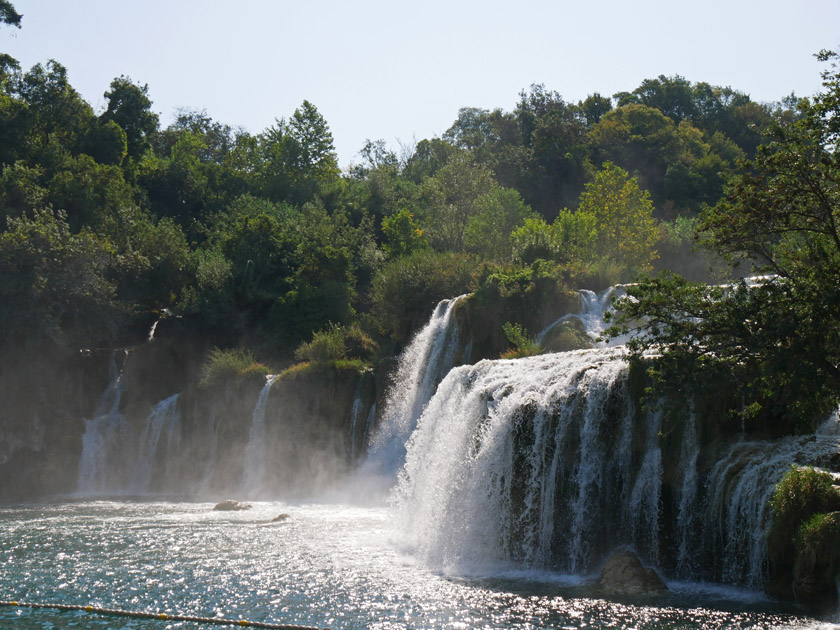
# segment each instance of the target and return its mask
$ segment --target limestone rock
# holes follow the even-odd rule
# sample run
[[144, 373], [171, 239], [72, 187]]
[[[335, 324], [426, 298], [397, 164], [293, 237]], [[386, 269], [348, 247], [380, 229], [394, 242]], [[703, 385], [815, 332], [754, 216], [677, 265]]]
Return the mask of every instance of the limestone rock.
[[609, 595], [639, 595], [663, 592], [668, 590], [663, 582], [654, 569], [644, 567], [636, 555], [632, 551], [625, 550], [617, 552], [610, 558], [602, 569], [598, 585], [603, 593]]

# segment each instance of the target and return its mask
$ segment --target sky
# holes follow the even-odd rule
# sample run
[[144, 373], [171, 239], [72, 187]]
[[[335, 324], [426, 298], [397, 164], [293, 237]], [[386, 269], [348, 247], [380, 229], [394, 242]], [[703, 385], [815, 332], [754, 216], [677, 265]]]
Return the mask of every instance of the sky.
[[18, 59], [24, 69], [53, 58], [67, 68], [71, 85], [100, 113], [106, 106], [104, 94], [113, 78], [124, 75], [147, 87], [163, 127], [172, 122], [179, 108], [205, 110], [214, 120], [258, 134], [280, 118], [289, 118], [304, 99], [314, 103], [329, 124], [342, 168], [356, 161], [366, 139], [382, 139], [396, 151], [425, 138], [441, 136], [454, 121], [461, 107], [513, 110], [521, 91], [538, 82], [574, 103], [595, 92], [605, 95], [634, 90], [645, 78], [679, 75], [693, 81], [733, 87], [759, 101], [776, 101], [792, 92], [805, 97], [819, 91], [821, 64], [812, 56], [821, 49], [840, 50], [840, 0], [711, 0], [695, 3], [660, 0], [552, 0], [426, 0], [414, 4], [392, 0], [238, 0], [234, 2], [215, 0], [11, 0], [23, 17], [22, 28], [0, 27], [0, 50]]

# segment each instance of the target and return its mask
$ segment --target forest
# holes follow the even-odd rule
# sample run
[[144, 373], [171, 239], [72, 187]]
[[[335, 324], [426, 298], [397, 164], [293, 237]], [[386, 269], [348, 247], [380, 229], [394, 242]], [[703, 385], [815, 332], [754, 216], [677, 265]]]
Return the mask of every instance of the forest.
[[[594, 93], [575, 104], [539, 83], [521, 91], [512, 110], [463, 107], [441, 136], [403, 144], [395, 152], [381, 139], [367, 141], [352, 164], [340, 171], [329, 126], [314, 104], [306, 100], [259, 134], [213, 119], [204, 111], [183, 109], [166, 129], [153, 111], [152, 88], [127, 76], [116, 77], [104, 92], [105, 106], [98, 113], [72, 88], [66, 68], [54, 60], [25, 69], [9, 55], [0, 55], [0, 343], [4, 356], [71, 355], [82, 349], [121, 347], [144, 337], [153, 321], [179, 317], [215, 348], [215, 359], [255, 360], [281, 368], [298, 361], [356, 360], [368, 364], [397, 353], [439, 300], [467, 292], [504, 296], [636, 282], [619, 325], [653, 320], [633, 346], [638, 356], [665, 343], [663, 374], [676, 386], [697, 368], [719, 376], [707, 382], [745, 383], [738, 412], [764, 416], [797, 408], [798, 422], [808, 423], [834, 405], [837, 362], [824, 354], [835, 326], [830, 308], [837, 253], [836, 210], [837, 75], [834, 53], [823, 52], [825, 92], [809, 100], [792, 94], [773, 103], [756, 102], [739, 90], [662, 74], [609, 97]], [[729, 293], [709, 285], [760, 272], [774, 273], [775, 281]], [[533, 340], [520, 320], [504, 326], [510, 344], [527, 352]], [[20, 16], [4, 2], [2, 21], [20, 27]], [[801, 367], [792, 373], [782, 368], [789, 360]]]

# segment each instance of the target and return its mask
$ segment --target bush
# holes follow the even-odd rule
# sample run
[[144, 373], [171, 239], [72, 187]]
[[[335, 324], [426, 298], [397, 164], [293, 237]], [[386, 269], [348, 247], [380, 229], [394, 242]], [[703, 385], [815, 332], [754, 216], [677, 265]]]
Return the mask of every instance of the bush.
[[830, 580], [840, 560], [840, 512], [815, 514], [800, 526], [796, 539], [796, 545], [801, 565], [801, 570], [808, 573], [815, 571], [819, 572], [824, 580]]
[[268, 368], [256, 361], [251, 351], [244, 349], [232, 349], [224, 350], [215, 348], [210, 351], [202, 369], [202, 376], [199, 386], [206, 387], [254, 375], [264, 376], [269, 373]]
[[313, 333], [312, 341], [301, 343], [295, 351], [295, 358], [300, 361], [309, 361], [318, 364], [326, 363], [344, 358], [346, 353], [345, 337], [344, 332], [340, 326], [335, 324], [330, 324], [326, 329]]
[[478, 265], [473, 258], [464, 254], [440, 253], [429, 250], [423, 250], [395, 260], [383, 267], [377, 274], [372, 283], [371, 298], [378, 325], [383, 334], [390, 333], [394, 339], [400, 342], [405, 341], [413, 330], [427, 319], [438, 302], [467, 292], [473, 287], [473, 273]]
[[505, 322], [502, 326], [503, 331], [508, 340], [514, 347], [501, 355], [502, 359], [511, 359], [537, 355], [542, 352], [541, 346], [534, 338], [530, 338], [527, 331], [522, 325], [517, 323]]
[[769, 538], [771, 559], [779, 563], [791, 563], [798, 549], [796, 544], [800, 537], [800, 532], [805, 530], [807, 539], [812, 540], [815, 525], [808, 527], [814, 516], [840, 510], [840, 492], [833, 484], [833, 477], [827, 472], [793, 465], [777, 485], [770, 500], [770, 506], [773, 512], [773, 520]]

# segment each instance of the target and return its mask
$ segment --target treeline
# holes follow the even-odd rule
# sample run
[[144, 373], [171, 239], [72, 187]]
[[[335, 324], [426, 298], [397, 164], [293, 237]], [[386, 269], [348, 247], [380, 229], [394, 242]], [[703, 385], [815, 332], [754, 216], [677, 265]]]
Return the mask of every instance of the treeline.
[[776, 104], [757, 103], [741, 92], [675, 77], [646, 80], [637, 89], [608, 98], [595, 94], [575, 104], [538, 84], [523, 92], [512, 111], [464, 108], [445, 134], [393, 152], [381, 141], [367, 142], [357, 163], [340, 172], [328, 123], [309, 101], [256, 136], [211, 118], [203, 111], [185, 110], [165, 129], [153, 111], [148, 87], [121, 75], [105, 91], [106, 109], [98, 114], [71, 86], [65, 68], [55, 60], [24, 71], [12, 57], [0, 55], [0, 345], [6, 351], [29, 348], [46, 341], [70, 348], [114, 345], [143, 328], [162, 311], [189, 318], [222, 346], [247, 343], [287, 357], [314, 333], [351, 325], [375, 339], [401, 341], [438, 299], [485, 286], [516, 286], [518, 290], [548, 275], [570, 287], [596, 287], [633, 279], [640, 272], [669, 268], [700, 279], [709, 261], [691, 251], [695, 219], [702, 207], [715, 204], [741, 159], [752, 157], [775, 120], [795, 117], [795, 97]]

